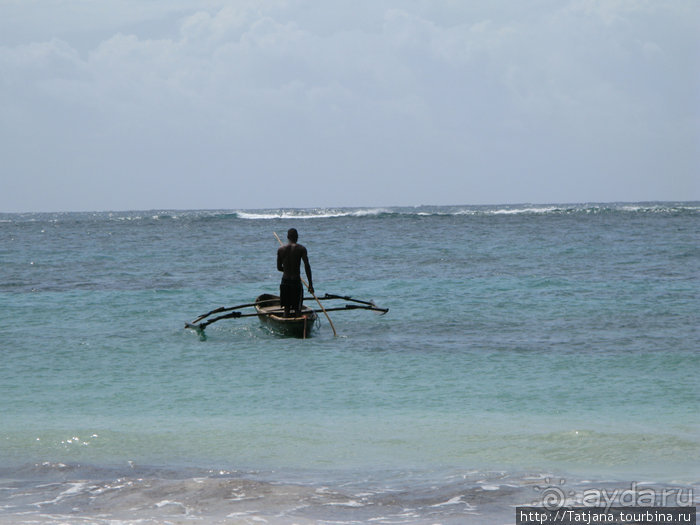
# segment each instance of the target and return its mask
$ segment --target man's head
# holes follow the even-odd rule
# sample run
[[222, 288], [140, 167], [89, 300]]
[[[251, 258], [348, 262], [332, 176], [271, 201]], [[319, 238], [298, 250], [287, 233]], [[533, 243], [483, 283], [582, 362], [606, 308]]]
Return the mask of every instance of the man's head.
[[290, 228], [287, 233], [287, 237], [291, 242], [296, 243], [298, 239], [298, 233], [296, 229], [294, 228]]

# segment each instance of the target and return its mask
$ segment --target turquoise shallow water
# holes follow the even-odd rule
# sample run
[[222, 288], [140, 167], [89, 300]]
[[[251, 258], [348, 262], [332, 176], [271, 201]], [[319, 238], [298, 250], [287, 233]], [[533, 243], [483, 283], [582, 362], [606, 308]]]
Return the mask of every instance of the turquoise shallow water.
[[[700, 474], [698, 315], [700, 308], [700, 206], [696, 203], [227, 211], [163, 211], [110, 213], [0, 214], [0, 304], [5, 320], [1, 328], [0, 408], [0, 517], [103, 519], [87, 509], [100, 500], [107, 520], [160, 520], [180, 515], [239, 520], [276, 516], [279, 521], [375, 521], [506, 522], [512, 505], [532, 500], [532, 487], [555, 475], [576, 493], [589, 484], [647, 482], [682, 488], [697, 487]], [[278, 287], [273, 230], [281, 234], [294, 225], [310, 254], [317, 292], [347, 294], [391, 308], [385, 317], [362, 311], [333, 314], [338, 339], [323, 318], [313, 338], [305, 341], [276, 337], [253, 319], [224, 320], [208, 327], [206, 341], [182, 325], [216, 306], [244, 303]], [[241, 483], [251, 500], [216, 496], [237, 493], [231, 483]], [[162, 499], [150, 500], [154, 483]]]

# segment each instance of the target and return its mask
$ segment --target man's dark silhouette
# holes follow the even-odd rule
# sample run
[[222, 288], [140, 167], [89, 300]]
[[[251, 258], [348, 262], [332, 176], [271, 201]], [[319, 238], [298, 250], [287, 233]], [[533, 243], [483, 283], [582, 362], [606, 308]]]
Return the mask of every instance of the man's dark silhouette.
[[309, 288], [310, 292], [313, 293], [312, 275], [306, 248], [302, 245], [297, 243], [298, 237], [298, 233], [296, 229], [290, 228], [287, 235], [289, 243], [279, 248], [277, 254], [277, 269], [283, 273], [280, 289], [280, 294], [281, 304], [285, 312], [285, 316], [289, 316], [291, 310], [296, 315], [301, 311], [303, 296], [303, 288], [300, 273], [300, 269], [301, 261], [303, 260]]

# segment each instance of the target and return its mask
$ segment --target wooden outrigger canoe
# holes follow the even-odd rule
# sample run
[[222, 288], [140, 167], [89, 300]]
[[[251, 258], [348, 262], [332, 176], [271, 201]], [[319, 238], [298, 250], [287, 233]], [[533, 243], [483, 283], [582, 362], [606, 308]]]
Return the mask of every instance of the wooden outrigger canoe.
[[309, 337], [315, 325], [317, 319], [317, 315], [315, 311], [307, 306], [303, 305], [300, 315], [293, 317], [284, 317], [284, 310], [281, 306], [280, 297], [269, 294], [262, 294], [256, 298], [255, 310], [258, 314], [259, 321], [275, 332], [284, 335], [301, 338]]
[[[275, 332], [284, 335], [303, 338], [309, 337], [317, 324], [318, 313], [323, 312], [327, 317], [327, 312], [343, 311], [360, 309], [373, 311], [379, 314], [384, 314], [388, 312], [388, 308], [380, 308], [371, 301], [358, 300], [351, 297], [331, 294], [326, 293], [322, 298], [314, 297], [317, 301], [326, 300], [344, 300], [355, 304], [346, 304], [340, 307], [315, 310], [307, 306], [302, 306], [301, 315], [294, 317], [285, 317], [279, 296], [268, 294], [260, 294], [254, 302], [230, 307], [219, 307], [199, 316], [192, 321], [185, 323], [185, 328], [194, 330], [204, 338], [204, 331], [207, 326], [220, 320], [247, 317], [258, 317], [262, 323]], [[239, 310], [248, 307], [255, 307], [255, 313], [243, 313]], [[216, 314], [222, 314], [215, 317], [210, 317]]]

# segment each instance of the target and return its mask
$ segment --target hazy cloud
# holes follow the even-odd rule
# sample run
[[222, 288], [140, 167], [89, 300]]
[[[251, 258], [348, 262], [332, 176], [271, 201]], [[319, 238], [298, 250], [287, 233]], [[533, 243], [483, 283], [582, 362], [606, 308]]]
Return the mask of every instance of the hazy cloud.
[[247, 207], [664, 199], [700, 199], [697, 174], [700, 161], [699, 44], [700, 7], [693, 1], [542, 1], [523, 4], [510, 2], [235, 2], [104, 2], [69, 0], [32, 6], [33, 2], [6, 2], [0, 6], [0, 146], [2, 191], [0, 210]]

